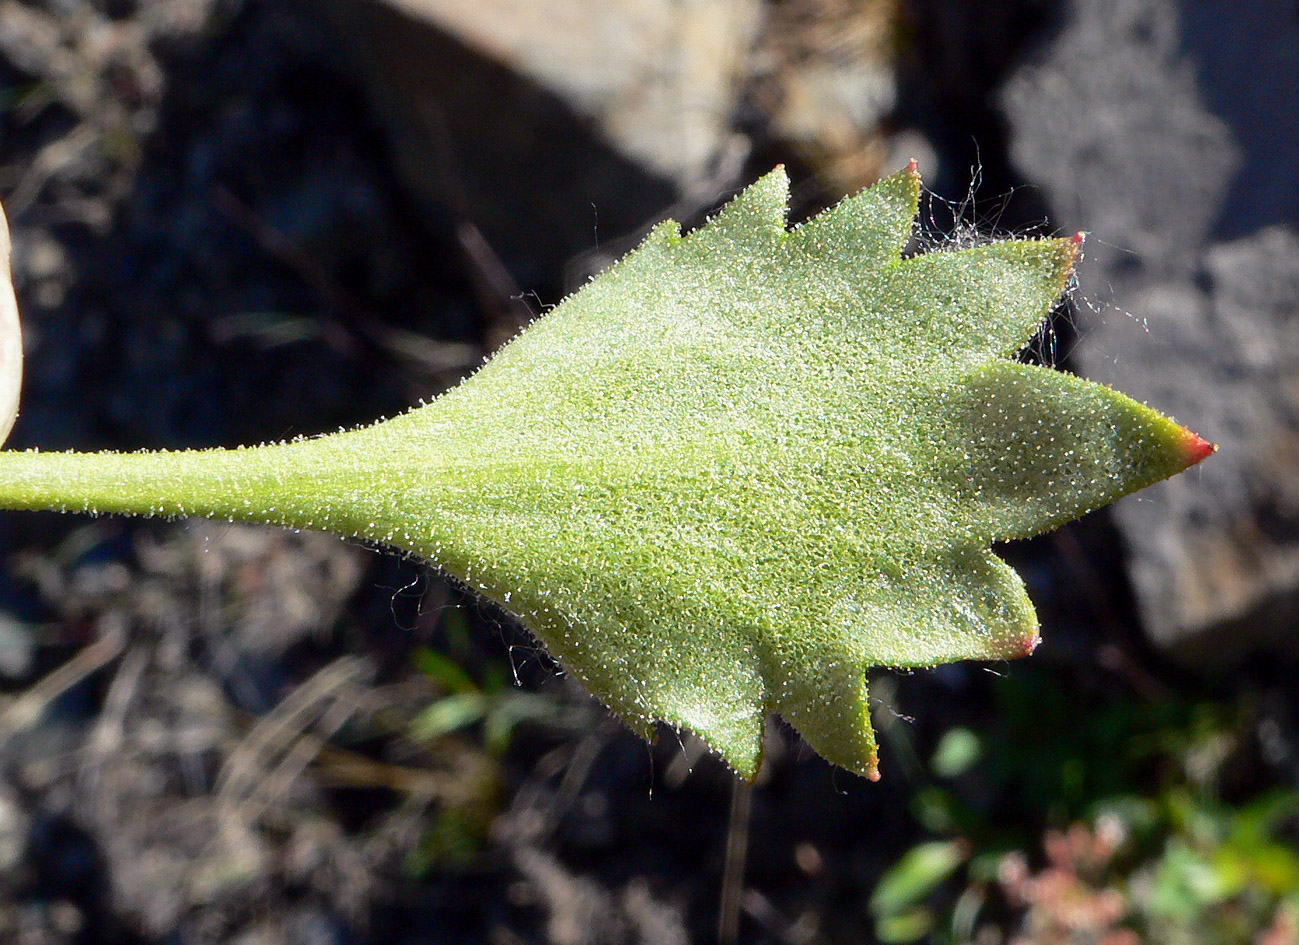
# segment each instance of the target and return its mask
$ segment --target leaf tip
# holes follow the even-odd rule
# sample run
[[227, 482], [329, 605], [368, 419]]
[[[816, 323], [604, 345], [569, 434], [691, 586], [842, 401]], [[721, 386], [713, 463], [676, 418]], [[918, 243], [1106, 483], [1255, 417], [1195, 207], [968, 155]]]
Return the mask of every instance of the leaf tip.
[[904, 183], [905, 200], [912, 217], [918, 212], [920, 195], [922, 187], [922, 180], [917, 159], [913, 157], [909, 161], [907, 166], [897, 177], [901, 178]]
[[1181, 443], [1179, 444], [1184, 462], [1184, 468], [1188, 468], [1199, 463], [1214, 453], [1218, 451], [1218, 446], [1189, 430], [1184, 429]]
[[711, 737], [701, 737], [710, 749], [733, 773], [737, 777], [751, 785], [755, 783], [762, 768], [765, 754], [761, 741], [755, 750], [736, 749], [735, 746], [717, 746]]
[[713, 252], [728, 246], [743, 252], [765, 254], [772, 242], [777, 242], [786, 235], [789, 194], [789, 179], [783, 164], [777, 166], [737, 193], [716, 215], [709, 218], [704, 225], [694, 230], [686, 239], [689, 243], [706, 251]]
[[1077, 264], [1086, 236], [1085, 231], [1077, 231], [1070, 237], [1054, 240], [1059, 247], [1057, 259], [1056, 274], [1060, 291], [1063, 292], [1067, 286]]
[[1010, 660], [1021, 659], [1031, 656], [1042, 642], [1041, 634], [1035, 620], [1031, 625], [1019, 627], [1012, 633], [1003, 638], [999, 645], [981, 658], [992, 658]]

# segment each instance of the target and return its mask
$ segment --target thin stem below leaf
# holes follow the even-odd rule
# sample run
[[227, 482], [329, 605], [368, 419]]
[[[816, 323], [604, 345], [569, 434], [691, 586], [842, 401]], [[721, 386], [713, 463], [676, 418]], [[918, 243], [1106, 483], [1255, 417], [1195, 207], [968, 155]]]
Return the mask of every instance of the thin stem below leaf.
[[719, 945], [735, 945], [738, 938], [741, 899], [749, 833], [752, 785], [746, 778], [736, 776], [732, 784], [731, 804], [726, 843], [726, 849], [719, 907], [718, 938]]

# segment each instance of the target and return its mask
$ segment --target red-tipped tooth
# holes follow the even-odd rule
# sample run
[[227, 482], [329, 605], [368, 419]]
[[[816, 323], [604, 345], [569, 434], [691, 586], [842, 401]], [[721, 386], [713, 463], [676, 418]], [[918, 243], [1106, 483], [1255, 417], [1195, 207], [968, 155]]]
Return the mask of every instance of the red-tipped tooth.
[[1218, 450], [1217, 445], [1188, 430], [1182, 446], [1185, 466], [1189, 467], [1197, 464]]

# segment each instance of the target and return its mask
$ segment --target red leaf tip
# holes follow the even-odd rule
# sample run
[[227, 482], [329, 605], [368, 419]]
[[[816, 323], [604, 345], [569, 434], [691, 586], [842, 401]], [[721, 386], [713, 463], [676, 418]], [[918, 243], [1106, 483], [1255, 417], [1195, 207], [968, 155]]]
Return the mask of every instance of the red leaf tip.
[[1086, 238], [1086, 233], [1083, 231], [1077, 231], [1070, 239], [1076, 249], [1081, 248]]
[[913, 176], [918, 174], [918, 162], [916, 158], [912, 157], [910, 158], [906, 171]]
[[1182, 445], [1186, 468], [1197, 464], [1218, 450], [1217, 445], [1188, 430]]

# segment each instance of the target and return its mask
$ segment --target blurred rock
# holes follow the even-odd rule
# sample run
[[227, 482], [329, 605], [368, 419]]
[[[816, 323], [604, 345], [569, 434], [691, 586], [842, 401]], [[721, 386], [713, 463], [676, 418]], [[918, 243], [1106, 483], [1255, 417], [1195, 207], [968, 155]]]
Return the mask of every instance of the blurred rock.
[[882, 124], [897, 104], [898, 94], [895, 60], [901, 29], [899, 0], [793, 0], [771, 5], [753, 56], [754, 102], [764, 113], [767, 126], [764, 131], [792, 150], [838, 194], [854, 193], [897, 169], [914, 155], [907, 153], [898, 158], [885, 139]]
[[1139, 267], [1142, 276], [1193, 273], [1199, 266], [1198, 251], [1221, 213], [1228, 186], [1240, 160], [1229, 127], [1205, 109], [1192, 66], [1182, 51], [1177, 7], [1173, 0], [1074, 0], [1070, 20], [1041, 63], [1022, 70], [1008, 85], [1005, 98], [1012, 125], [1012, 157], [1021, 170], [1047, 191], [1057, 226], [1087, 228], [1097, 237], [1086, 245], [1087, 262], [1079, 274], [1099, 284]]
[[680, 4], [666, 0], [568, 0], [542, 3], [537, 0], [393, 0], [359, 3], [348, 0], [312, 0], [330, 17], [388, 132], [400, 170], [412, 192], [457, 223], [471, 219], [524, 285], [558, 271], [569, 257], [604, 237], [635, 229], [680, 197], [703, 191], [709, 199], [735, 176], [748, 147], [731, 130], [748, 51], [759, 24], [759, 0]]
[[601, 942], [616, 945], [687, 945], [690, 939], [677, 908], [656, 900], [642, 880], [633, 880], [616, 896], [591, 878], [573, 874], [558, 859], [536, 849], [524, 848], [515, 852], [514, 863], [527, 884], [532, 898], [544, 905], [547, 911], [546, 940], [554, 945], [596, 945]]
[[1295, 299], [1299, 297], [1299, 236], [1275, 226], [1243, 240], [1209, 245], [1201, 258], [1203, 288], [1191, 281], [1121, 282], [1115, 291], [1140, 317], [1110, 310], [1086, 316], [1080, 361], [1088, 372], [1169, 411], [1219, 444], [1221, 451], [1201, 468], [1167, 483], [1147, 497], [1130, 499], [1116, 506], [1115, 515], [1131, 549], [1130, 570], [1148, 630], [1158, 644], [1208, 669], [1229, 666], [1254, 649], [1284, 647], [1299, 653], [1294, 628], [1299, 622], [1299, 411], [1299, 321], [1295, 317]]
[[1299, 379], [1297, 301], [1299, 297], [1299, 190], [1299, 138], [1284, 133], [1282, 116], [1299, 114], [1299, 25], [1291, 5], [1275, 0], [1247, 6], [1212, 2], [1213, 16], [1191, 3], [1183, 11], [1171, 0], [1074, 0], [1068, 24], [1041, 62], [1021, 71], [1006, 91], [1015, 160], [1026, 175], [1043, 186], [1061, 228], [1091, 231], [1080, 275], [1079, 339], [1072, 354], [1080, 370], [1169, 412], [1221, 446], [1221, 451], [1197, 470], [1115, 505], [1114, 516], [1130, 549], [1130, 573], [1147, 630], [1160, 647], [1205, 670], [1226, 668], [1258, 649], [1299, 651], [1294, 628], [1299, 619]]
[[25, 855], [26, 839], [30, 826], [28, 814], [23, 809], [14, 791], [6, 785], [0, 787], [0, 874], [7, 873], [17, 868]]
[[413, 19], [433, 24], [472, 48], [558, 95], [579, 114], [593, 121], [603, 135], [620, 150], [654, 172], [685, 185], [705, 174], [726, 146], [737, 91], [761, 11], [758, 0], [728, 0], [711, 4], [681, 3], [670, 0], [545, 0], [484, 0], [470, 5], [455, 0], [391, 0], [390, 5]]
[[1227, 211], [1217, 220], [1216, 233], [1220, 238], [1236, 238], [1265, 225], [1299, 225], [1299, 54], [1299, 10], [1292, 0], [1262, 0], [1242, 5], [1230, 0], [1183, 0], [1180, 8], [1183, 46], [1197, 73], [1200, 92], [1210, 110], [1229, 121], [1242, 163], [1227, 192]]
[[28, 676], [33, 666], [36, 647], [35, 631], [32, 627], [8, 613], [0, 612], [0, 677], [7, 681], [21, 680]]

